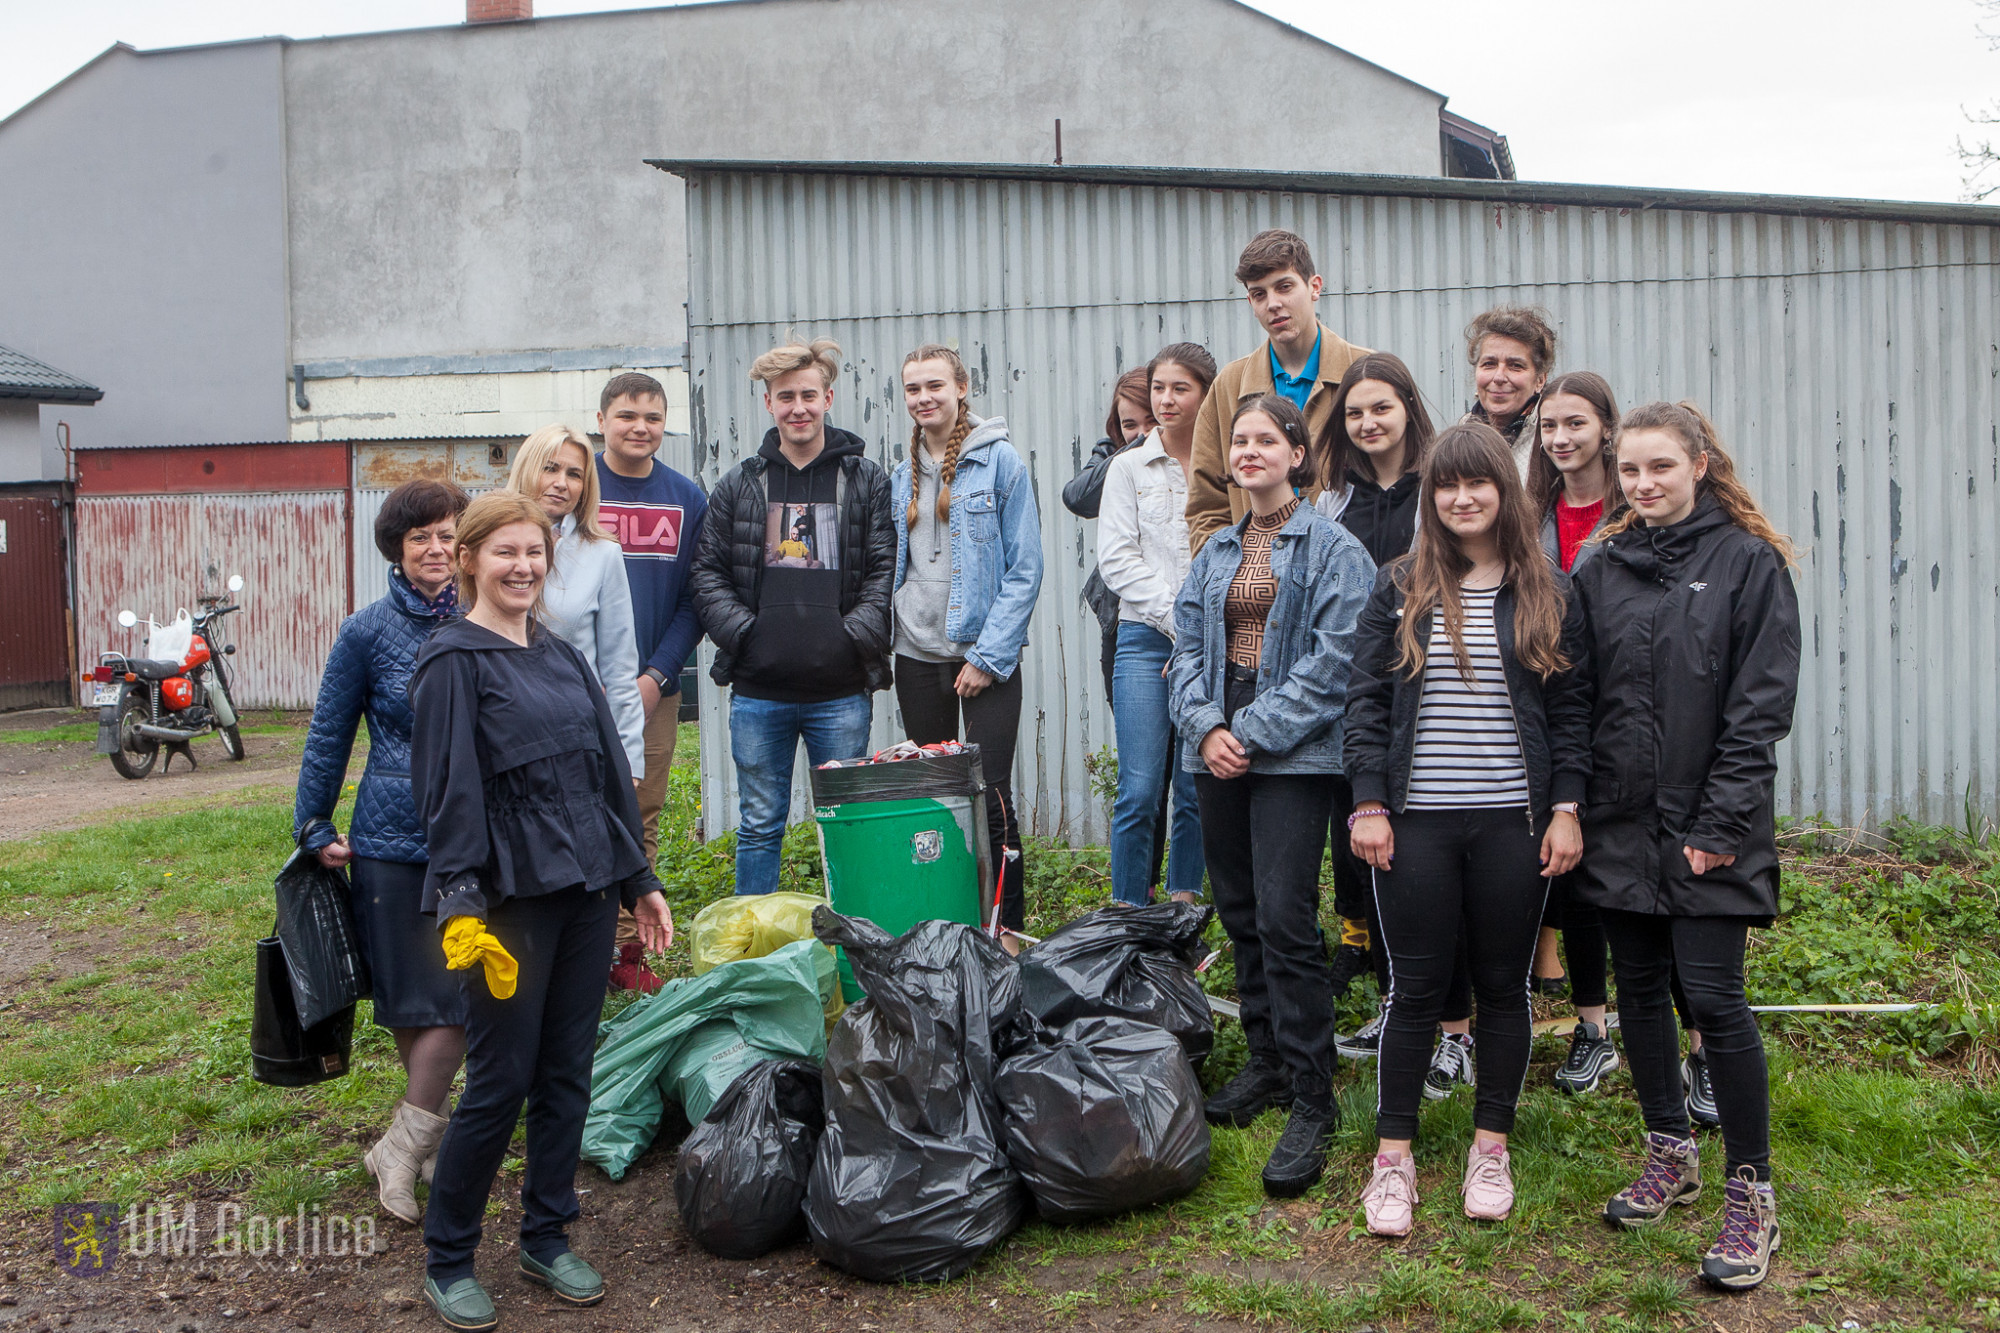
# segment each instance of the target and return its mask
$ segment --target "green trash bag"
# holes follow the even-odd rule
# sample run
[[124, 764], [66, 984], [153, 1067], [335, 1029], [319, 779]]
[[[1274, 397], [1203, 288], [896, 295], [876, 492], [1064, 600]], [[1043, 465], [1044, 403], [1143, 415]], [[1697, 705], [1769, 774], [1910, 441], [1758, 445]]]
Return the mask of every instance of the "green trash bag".
[[734, 1077], [761, 1060], [779, 1058], [824, 1059], [824, 1003], [837, 986], [833, 955], [824, 945], [808, 940], [786, 945], [764, 958], [739, 960], [694, 978], [667, 982], [660, 991], [633, 1004], [602, 1026], [592, 1073], [592, 1093], [580, 1155], [618, 1180], [654, 1140], [669, 1096], [680, 1102], [689, 1121], [698, 1123]]

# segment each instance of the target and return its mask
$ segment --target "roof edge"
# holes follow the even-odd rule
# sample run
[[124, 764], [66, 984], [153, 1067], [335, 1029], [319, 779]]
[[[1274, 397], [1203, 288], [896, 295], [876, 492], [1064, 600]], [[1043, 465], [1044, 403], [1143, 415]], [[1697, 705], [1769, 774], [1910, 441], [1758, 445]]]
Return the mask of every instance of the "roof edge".
[[1500, 204], [1599, 207], [1644, 211], [1667, 210], [1780, 214], [1786, 216], [2000, 226], [2000, 205], [1952, 204], [1820, 196], [1774, 195], [1572, 183], [1508, 181], [1375, 174], [1260, 171], [1238, 169], [1024, 164], [953, 164], [902, 162], [806, 162], [746, 159], [647, 159], [646, 164], [684, 179], [725, 174], [886, 176], [1027, 181], [1050, 183], [1166, 186], [1478, 201]]
[[104, 391], [93, 387], [85, 389], [57, 388], [32, 388], [9, 385], [0, 385], [0, 399], [15, 401], [30, 401], [40, 404], [93, 404], [104, 398]]
[[1439, 99], [1441, 109], [1448, 101], [1448, 95], [1305, 29], [1271, 14], [1244, 0], [1224, 0], [1227, 4], [1248, 11], [1255, 16], [1395, 79]]

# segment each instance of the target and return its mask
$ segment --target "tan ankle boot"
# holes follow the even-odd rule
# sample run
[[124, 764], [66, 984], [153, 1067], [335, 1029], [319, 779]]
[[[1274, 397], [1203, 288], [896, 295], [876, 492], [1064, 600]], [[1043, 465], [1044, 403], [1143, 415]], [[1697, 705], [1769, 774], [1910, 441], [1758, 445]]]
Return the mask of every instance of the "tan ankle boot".
[[449, 1120], [402, 1101], [398, 1101], [391, 1125], [384, 1135], [363, 1157], [364, 1166], [378, 1181], [378, 1198], [385, 1212], [411, 1225], [420, 1225], [424, 1214], [414, 1195], [414, 1187], [425, 1158], [434, 1154]]

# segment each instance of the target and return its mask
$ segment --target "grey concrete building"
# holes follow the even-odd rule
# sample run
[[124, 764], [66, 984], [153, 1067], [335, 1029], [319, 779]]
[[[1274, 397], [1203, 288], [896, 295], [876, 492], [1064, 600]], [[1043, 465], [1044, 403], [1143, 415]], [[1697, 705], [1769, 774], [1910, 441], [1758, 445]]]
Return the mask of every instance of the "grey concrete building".
[[[117, 45], [0, 124], [1, 323], [34, 330], [37, 351], [109, 390], [105, 403], [73, 422], [79, 449], [283, 442], [511, 438], [556, 418], [590, 426], [596, 386], [611, 369], [652, 368], [684, 409], [685, 237], [679, 186], [643, 165], [652, 156], [1050, 163], [1077, 163], [1232, 167], [1411, 174], [1511, 173], [1503, 140], [1443, 112], [1445, 97], [1231, 0], [1017, 0], [981, 6], [896, 0], [737, 0], [719, 3], [299, 41], [277, 38], [147, 53]], [[1203, 81], [1157, 75], [1192, 57], [1214, 73]], [[1293, 124], [1272, 115], [1274, 99], [1299, 109]], [[1224, 76], [1228, 57], [1243, 61], [1243, 79]]]

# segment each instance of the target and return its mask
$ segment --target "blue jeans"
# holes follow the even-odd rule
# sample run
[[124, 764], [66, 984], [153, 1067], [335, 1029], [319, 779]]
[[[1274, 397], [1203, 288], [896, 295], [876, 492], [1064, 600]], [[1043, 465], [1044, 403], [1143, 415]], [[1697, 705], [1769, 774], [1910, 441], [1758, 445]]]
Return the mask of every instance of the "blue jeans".
[[1168, 682], [1161, 673], [1172, 651], [1172, 641], [1147, 625], [1120, 621], [1114, 670], [1113, 713], [1119, 761], [1118, 784], [1112, 812], [1111, 868], [1114, 899], [1140, 906], [1149, 901], [1156, 827], [1170, 773], [1172, 790], [1166, 882], [1167, 891], [1201, 894], [1205, 867], [1194, 777], [1180, 766], [1177, 740], [1168, 709]]
[[781, 850], [790, 806], [794, 763], [799, 740], [804, 739], [810, 764], [865, 755], [873, 707], [865, 692], [818, 703], [794, 704], [755, 699], [732, 693], [730, 708], [731, 751], [737, 774], [740, 819], [736, 849], [736, 893], [761, 895], [778, 889]]

